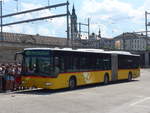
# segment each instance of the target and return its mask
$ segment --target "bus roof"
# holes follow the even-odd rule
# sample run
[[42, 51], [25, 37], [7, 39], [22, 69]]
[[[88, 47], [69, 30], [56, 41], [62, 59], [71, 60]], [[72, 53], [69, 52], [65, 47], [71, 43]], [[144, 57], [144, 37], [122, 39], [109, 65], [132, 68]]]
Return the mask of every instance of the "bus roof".
[[129, 52], [123, 51], [105, 51], [102, 49], [86, 49], [82, 48], [84, 49], [79, 49], [65, 48], [59, 48], [55, 47], [57, 48], [27, 48], [23, 49], [26, 51], [27, 50], [52, 50], [65, 51], [79, 52], [84, 52], [97, 53], [113, 54], [126, 55], [138, 56], [140, 55], [133, 54]]

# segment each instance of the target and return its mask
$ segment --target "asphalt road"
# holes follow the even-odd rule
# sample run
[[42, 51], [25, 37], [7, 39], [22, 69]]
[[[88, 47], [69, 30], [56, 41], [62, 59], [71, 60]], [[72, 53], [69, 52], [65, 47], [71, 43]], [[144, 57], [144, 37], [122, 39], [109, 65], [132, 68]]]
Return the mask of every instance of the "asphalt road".
[[141, 72], [141, 77], [131, 82], [121, 82], [110, 84], [106, 86], [102, 85], [94, 85], [90, 86], [80, 87], [76, 90], [72, 91], [70, 91], [66, 89], [53, 91], [45, 90], [41, 90], [27, 91], [11, 93], [5, 93], [7, 94], [1, 93], [0, 96], [0, 113], [150, 113], [150, 69], [142, 69]]

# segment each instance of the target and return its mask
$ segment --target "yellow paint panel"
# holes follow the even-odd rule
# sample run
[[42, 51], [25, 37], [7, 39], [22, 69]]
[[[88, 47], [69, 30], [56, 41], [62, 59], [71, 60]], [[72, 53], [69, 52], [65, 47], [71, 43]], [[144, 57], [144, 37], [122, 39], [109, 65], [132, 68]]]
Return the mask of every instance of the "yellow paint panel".
[[[78, 86], [83, 85], [95, 83], [99, 83], [104, 81], [104, 77], [105, 73], [108, 73], [110, 76], [110, 81], [111, 79], [111, 72], [110, 70], [108, 71], [95, 71], [87, 72], [65, 73], [59, 74], [57, 78], [52, 78], [36, 77], [29, 77], [31, 76], [27, 77], [23, 76], [22, 79], [23, 83], [22, 86], [27, 87], [35, 87], [39, 88], [52, 89], [67, 88], [68, 87], [68, 83], [71, 76], [75, 76], [77, 81], [77, 84]], [[53, 85], [49, 86], [46, 86], [46, 83], [50, 83]]]
[[128, 77], [129, 70], [118, 70], [118, 80], [127, 79]]
[[140, 76], [140, 69], [122, 69], [118, 70], [118, 80], [128, 79], [128, 75], [130, 71], [132, 73], [132, 77], [135, 78]]
[[[68, 87], [68, 83], [71, 76], [75, 76], [76, 77], [77, 85], [79, 86], [89, 84], [95, 83], [99, 83], [104, 81], [104, 76], [107, 72], [109, 76], [109, 80], [111, 81], [111, 70], [106, 70], [108, 71], [99, 71], [83, 72], [67, 73], [63, 73], [59, 74], [57, 78], [42, 77], [34, 76], [23, 76], [22, 79], [22, 86], [27, 87], [34, 87], [48, 89], [53, 89], [66, 88]], [[131, 72], [132, 72], [133, 76], [133, 78], [139, 77], [140, 75], [140, 69], [126, 69], [124, 70], [118, 70], [118, 80], [127, 79], [128, 77], [128, 73]]]

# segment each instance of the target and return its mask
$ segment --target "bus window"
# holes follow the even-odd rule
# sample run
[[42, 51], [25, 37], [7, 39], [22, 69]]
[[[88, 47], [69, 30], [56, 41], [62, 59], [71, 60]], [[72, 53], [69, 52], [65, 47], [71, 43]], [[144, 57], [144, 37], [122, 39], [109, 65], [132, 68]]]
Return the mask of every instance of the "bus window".
[[102, 59], [98, 57], [96, 62], [96, 66], [97, 70], [102, 70], [103, 68], [103, 60]]
[[41, 57], [37, 59], [38, 63], [37, 61], [38, 67], [38, 72], [41, 73], [50, 74], [53, 70], [53, 68], [52, 63], [51, 63], [49, 58], [48, 58]]
[[103, 57], [101, 54], [98, 54], [96, 61], [96, 66], [97, 70], [103, 70], [104, 66]]
[[84, 71], [88, 70], [88, 59], [87, 55], [83, 53], [83, 54], [80, 55], [80, 71]]
[[60, 57], [59, 58], [59, 62], [60, 72], [65, 72], [65, 61], [63, 56], [62, 56]]
[[80, 67], [79, 62], [79, 57], [78, 56], [74, 56], [73, 59], [73, 71], [76, 72], [74, 71], [79, 71], [79, 65]]
[[108, 70], [111, 69], [111, 59], [110, 55], [103, 55], [103, 64], [104, 70]]
[[26, 57], [25, 62], [26, 67], [26, 71], [29, 73], [34, 73], [36, 69], [36, 58], [32, 57]]
[[23, 68], [24, 66], [23, 73], [27, 73], [25, 74], [30, 75], [28, 74], [32, 75], [30, 74], [34, 75], [39, 74], [37, 75], [42, 75], [49, 76], [53, 75], [53, 66], [52, 59], [50, 57], [46, 57], [32, 56], [26, 56], [24, 59]]
[[[119, 55], [118, 60], [119, 62], [118, 62], [118, 66], [120, 69], [131, 69], [131, 68], [137, 68], [139, 66], [139, 63], [138, 63], [139, 60], [137, 59], [139, 57], [129, 56], [129, 55], [125, 55], [124, 57], [123, 55]], [[136, 59], [135, 59], [136, 58]]]
[[55, 75], [59, 74], [60, 70], [60, 66], [59, 63], [60, 65], [59, 57], [55, 56], [54, 59], [54, 67]]

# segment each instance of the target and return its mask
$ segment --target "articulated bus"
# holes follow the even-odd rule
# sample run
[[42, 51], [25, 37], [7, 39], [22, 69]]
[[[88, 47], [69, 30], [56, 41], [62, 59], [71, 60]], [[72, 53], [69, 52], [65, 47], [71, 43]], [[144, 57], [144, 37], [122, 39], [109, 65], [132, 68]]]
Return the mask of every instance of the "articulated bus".
[[22, 52], [21, 53], [23, 57], [22, 64], [22, 81], [21, 85], [24, 87], [33, 87], [47, 89], [53, 89], [68, 88], [73, 89], [77, 87], [78, 86], [89, 84], [100, 83], [108, 84], [109, 82], [114, 81], [126, 79], [129, 81], [140, 76], [139, 56], [128, 52], [114, 51], [107, 51], [95, 49], [77, 49], [75, 50], [68, 48], [61, 49], [57, 48], [27, 48]]

